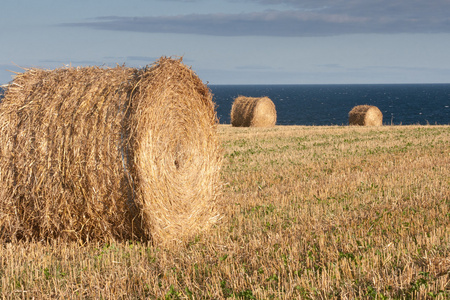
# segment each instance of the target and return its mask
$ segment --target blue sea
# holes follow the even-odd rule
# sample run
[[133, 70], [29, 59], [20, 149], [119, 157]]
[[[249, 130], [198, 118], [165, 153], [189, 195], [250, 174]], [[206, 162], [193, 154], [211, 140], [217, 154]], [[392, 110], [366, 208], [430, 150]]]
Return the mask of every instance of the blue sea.
[[408, 125], [415, 124], [450, 125], [450, 84], [356, 84], [354, 85], [208, 85], [214, 95], [213, 99], [217, 105], [217, 113], [221, 124], [229, 124], [231, 108], [234, 99], [240, 95], [252, 97], [268, 96], [274, 103], [277, 111], [277, 125], [348, 125], [348, 112], [356, 105], [368, 104], [376, 106], [383, 112], [383, 124]]
[[214, 95], [214, 100], [217, 105], [217, 113], [221, 124], [229, 124], [232, 104], [235, 98], [239, 95], [253, 97], [267, 96], [274, 102], [277, 112], [277, 125], [348, 125], [348, 113], [354, 106], [366, 104], [376, 106], [383, 112], [383, 124], [407, 125], [416, 124], [446, 125], [450, 124], [450, 84], [355, 84], [353, 85], [210, 85], [209, 87]]

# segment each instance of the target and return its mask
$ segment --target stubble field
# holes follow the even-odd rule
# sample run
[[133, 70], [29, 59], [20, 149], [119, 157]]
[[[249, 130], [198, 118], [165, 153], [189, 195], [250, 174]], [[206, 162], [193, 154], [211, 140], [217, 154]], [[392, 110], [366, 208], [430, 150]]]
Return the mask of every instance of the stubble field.
[[224, 165], [222, 169], [223, 191], [221, 198], [222, 220], [208, 231], [169, 249], [133, 241], [80, 244], [27, 242], [3, 243], [0, 247], [0, 295], [5, 299], [46, 299], [50, 298], [83, 299], [387, 299], [450, 299], [450, 126], [390, 126], [376, 127], [324, 126], [278, 126], [271, 128], [233, 128], [228, 125], [220, 125], [218, 130], [223, 142]]

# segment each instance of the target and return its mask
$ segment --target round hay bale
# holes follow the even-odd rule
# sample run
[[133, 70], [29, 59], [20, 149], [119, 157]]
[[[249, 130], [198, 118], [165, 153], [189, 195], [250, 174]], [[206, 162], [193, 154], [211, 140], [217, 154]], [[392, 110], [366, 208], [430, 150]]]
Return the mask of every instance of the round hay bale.
[[47, 240], [53, 238], [84, 240], [130, 239], [149, 240], [161, 243], [182, 239], [207, 228], [218, 219], [216, 204], [220, 184], [221, 150], [216, 128], [218, 123], [211, 93], [194, 72], [179, 60], [163, 57], [152, 65], [139, 70], [120, 66], [108, 69], [93, 67], [49, 70], [31, 69], [15, 77], [7, 89], [0, 110], [0, 142], [2, 146], [0, 161], [0, 237], [7, 239], [21, 238]]
[[373, 126], [382, 126], [383, 121], [383, 117], [382, 113], [376, 106], [364, 105], [360, 105], [354, 107], [349, 113], [349, 125]]
[[232, 106], [231, 113], [231, 122], [232, 126], [237, 127], [270, 127], [275, 125], [277, 117], [276, 110], [274, 103], [267, 97], [252, 97], [238, 96], [234, 101]]

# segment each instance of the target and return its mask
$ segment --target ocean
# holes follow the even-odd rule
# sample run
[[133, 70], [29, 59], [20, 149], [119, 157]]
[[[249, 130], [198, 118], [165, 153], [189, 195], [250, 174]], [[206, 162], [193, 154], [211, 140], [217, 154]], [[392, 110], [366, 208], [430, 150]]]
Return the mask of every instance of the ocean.
[[229, 124], [232, 104], [235, 98], [240, 95], [244, 96], [257, 97], [267, 96], [274, 102], [277, 112], [277, 125], [348, 125], [348, 112], [355, 106], [365, 104], [376, 106], [383, 112], [383, 124], [407, 125], [416, 124], [446, 125], [450, 124], [450, 84], [364, 84], [342, 85], [211, 85], [209, 87], [214, 95], [213, 99], [217, 105], [217, 113], [221, 124]]
[[240, 95], [254, 97], [268, 96], [274, 103], [277, 111], [277, 125], [348, 125], [348, 112], [357, 105], [367, 104], [376, 106], [383, 112], [383, 124], [408, 125], [415, 124], [450, 125], [450, 84], [362, 84], [346, 85], [340, 84], [338, 85], [208, 85], [214, 95], [213, 99], [217, 106], [217, 114], [221, 124], [230, 124], [230, 117], [231, 107], [235, 97]]

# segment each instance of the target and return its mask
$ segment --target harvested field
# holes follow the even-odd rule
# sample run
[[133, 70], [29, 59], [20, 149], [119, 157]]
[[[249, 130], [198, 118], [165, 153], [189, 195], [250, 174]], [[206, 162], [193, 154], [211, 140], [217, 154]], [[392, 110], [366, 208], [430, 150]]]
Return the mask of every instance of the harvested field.
[[223, 218], [206, 233], [199, 234], [176, 247], [164, 248], [141, 242], [87, 243], [83, 245], [55, 241], [49, 244], [35, 242], [3, 243], [0, 247], [0, 294], [5, 298], [31, 298], [176, 299], [450, 299], [450, 155], [450, 126], [389, 126], [375, 127], [353, 126], [277, 126], [269, 128], [240, 128], [220, 124], [218, 130], [224, 149], [221, 176], [224, 183], [222, 201]]

